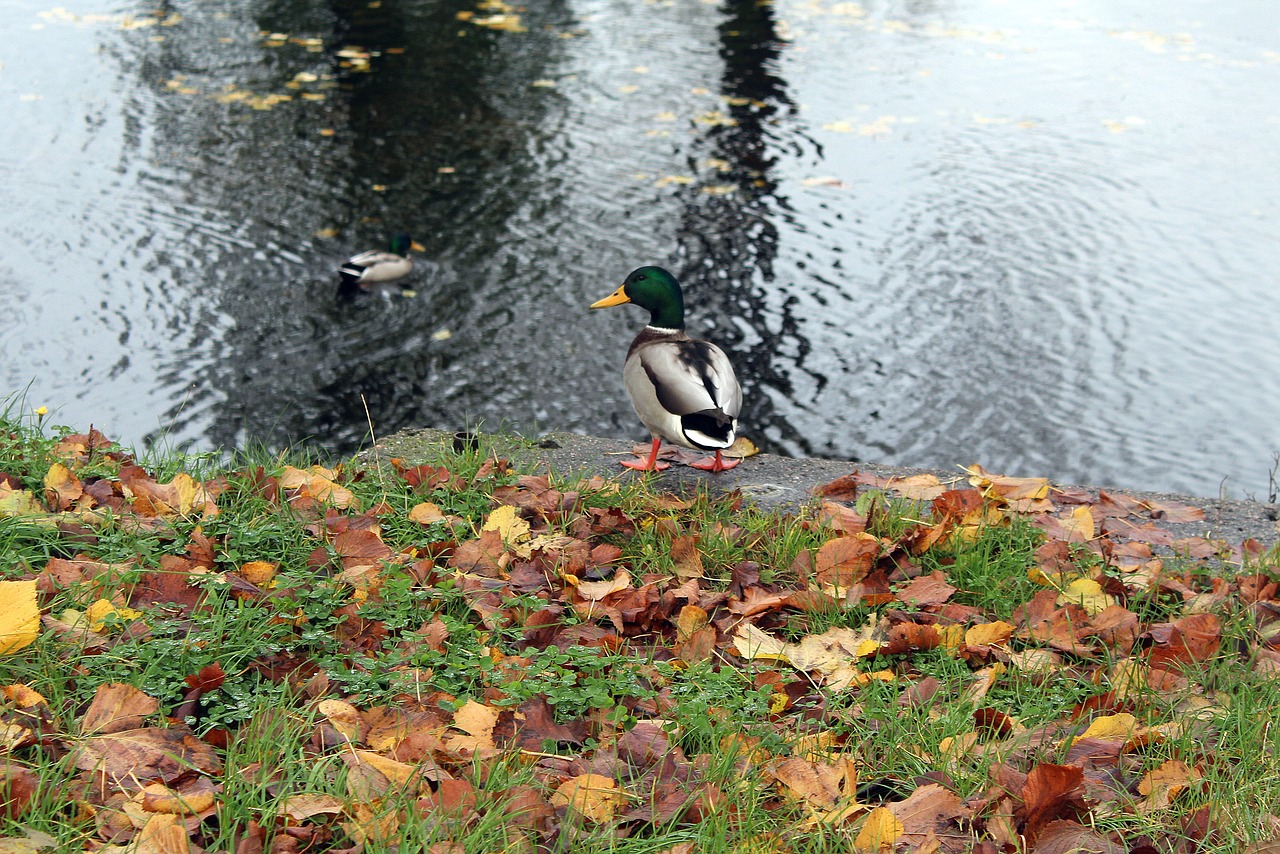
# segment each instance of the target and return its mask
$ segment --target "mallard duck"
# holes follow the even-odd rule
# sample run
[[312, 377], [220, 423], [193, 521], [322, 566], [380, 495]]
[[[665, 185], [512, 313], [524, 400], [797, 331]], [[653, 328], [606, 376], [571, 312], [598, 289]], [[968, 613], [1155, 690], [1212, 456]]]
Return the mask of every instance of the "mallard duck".
[[406, 234], [396, 234], [391, 240], [388, 250], [371, 250], [354, 255], [341, 265], [339, 272], [343, 287], [362, 286], [391, 282], [407, 276], [413, 270], [413, 261], [409, 253], [413, 248], [423, 252], [423, 247], [416, 243]]
[[732, 365], [723, 351], [710, 342], [691, 338], [684, 332], [684, 305], [680, 284], [669, 271], [652, 265], [635, 269], [614, 293], [590, 305], [593, 310], [631, 302], [651, 312], [650, 322], [632, 341], [624, 365], [623, 378], [635, 411], [653, 436], [651, 452], [648, 461], [624, 461], [622, 465], [641, 471], [663, 470], [669, 465], [656, 462], [662, 439], [692, 449], [716, 452], [714, 457], [692, 463], [693, 467], [716, 473], [736, 466], [740, 460], [725, 461], [721, 452], [734, 443], [742, 395]]

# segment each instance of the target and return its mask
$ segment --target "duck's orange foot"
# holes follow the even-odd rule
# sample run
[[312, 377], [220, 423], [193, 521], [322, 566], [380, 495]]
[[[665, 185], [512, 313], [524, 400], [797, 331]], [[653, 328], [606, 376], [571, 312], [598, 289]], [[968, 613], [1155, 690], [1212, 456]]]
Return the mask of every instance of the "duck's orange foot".
[[722, 457], [721, 452], [718, 450], [713, 458], [706, 458], [689, 464], [690, 467], [714, 473], [718, 473], [736, 467], [741, 461], [740, 459], [726, 460]]
[[663, 471], [670, 468], [670, 464], [666, 462], [660, 462], [637, 457], [636, 459], [624, 460], [619, 463], [624, 467], [638, 471]]

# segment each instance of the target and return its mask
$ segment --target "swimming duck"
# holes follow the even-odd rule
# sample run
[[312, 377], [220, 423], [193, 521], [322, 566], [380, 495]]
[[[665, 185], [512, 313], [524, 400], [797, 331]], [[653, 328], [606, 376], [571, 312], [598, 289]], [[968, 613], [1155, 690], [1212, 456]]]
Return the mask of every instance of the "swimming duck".
[[373, 250], [363, 252], [351, 257], [340, 266], [339, 271], [343, 287], [364, 286], [395, 281], [408, 275], [413, 270], [413, 261], [409, 254], [412, 248], [423, 252], [423, 247], [416, 243], [406, 234], [397, 234], [390, 240], [389, 251]]
[[642, 471], [664, 470], [670, 465], [656, 462], [662, 439], [684, 447], [715, 452], [715, 456], [690, 465], [714, 473], [737, 466], [739, 460], [725, 461], [721, 452], [734, 444], [742, 393], [729, 359], [721, 349], [709, 342], [691, 338], [684, 332], [684, 305], [680, 284], [669, 271], [652, 265], [635, 269], [614, 293], [590, 305], [593, 310], [631, 302], [651, 313], [649, 324], [631, 341], [622, 375], [635, 411], [653, 436], [651, 453], [647, 461], [623, 461], [623, 466]]

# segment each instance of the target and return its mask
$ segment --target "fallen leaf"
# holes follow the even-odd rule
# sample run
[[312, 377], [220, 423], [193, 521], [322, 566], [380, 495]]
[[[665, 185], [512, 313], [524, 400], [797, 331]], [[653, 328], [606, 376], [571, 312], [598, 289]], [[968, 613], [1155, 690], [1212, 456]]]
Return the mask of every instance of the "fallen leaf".
[[40, 626], [40, 611], [37, 601], [37, 581], [33, 579], [24, 581], [0, 581], [0, 654], [12, 653], [29, 646], [38, 637]]
[[873, 852], [892, 852], [896, 842], [902, 835], [904, 830], [903, 824], [888, 807], [878, 807], [869, 813], [854, 841], [854, 846], [859, 850]]
[[589, 773], [577, 776], [562, 783], [551, 796], [551, 805], [558, 807], [566, 807], [586, 820], [596, 824], [603, 824], [611, 821], [625, 801], [625, 795], [618, 788], [614, 780], [599, 774]]

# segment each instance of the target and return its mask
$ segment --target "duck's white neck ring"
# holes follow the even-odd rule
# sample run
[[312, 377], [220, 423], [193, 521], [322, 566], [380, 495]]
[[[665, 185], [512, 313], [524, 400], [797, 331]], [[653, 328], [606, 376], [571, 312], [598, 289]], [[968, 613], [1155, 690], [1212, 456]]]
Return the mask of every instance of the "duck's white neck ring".
[[645, 330], [655, 333], [667, 335], [674, 334], [681, 332], [683, 330], [672, 328], [665, 328], [648, 325]]

